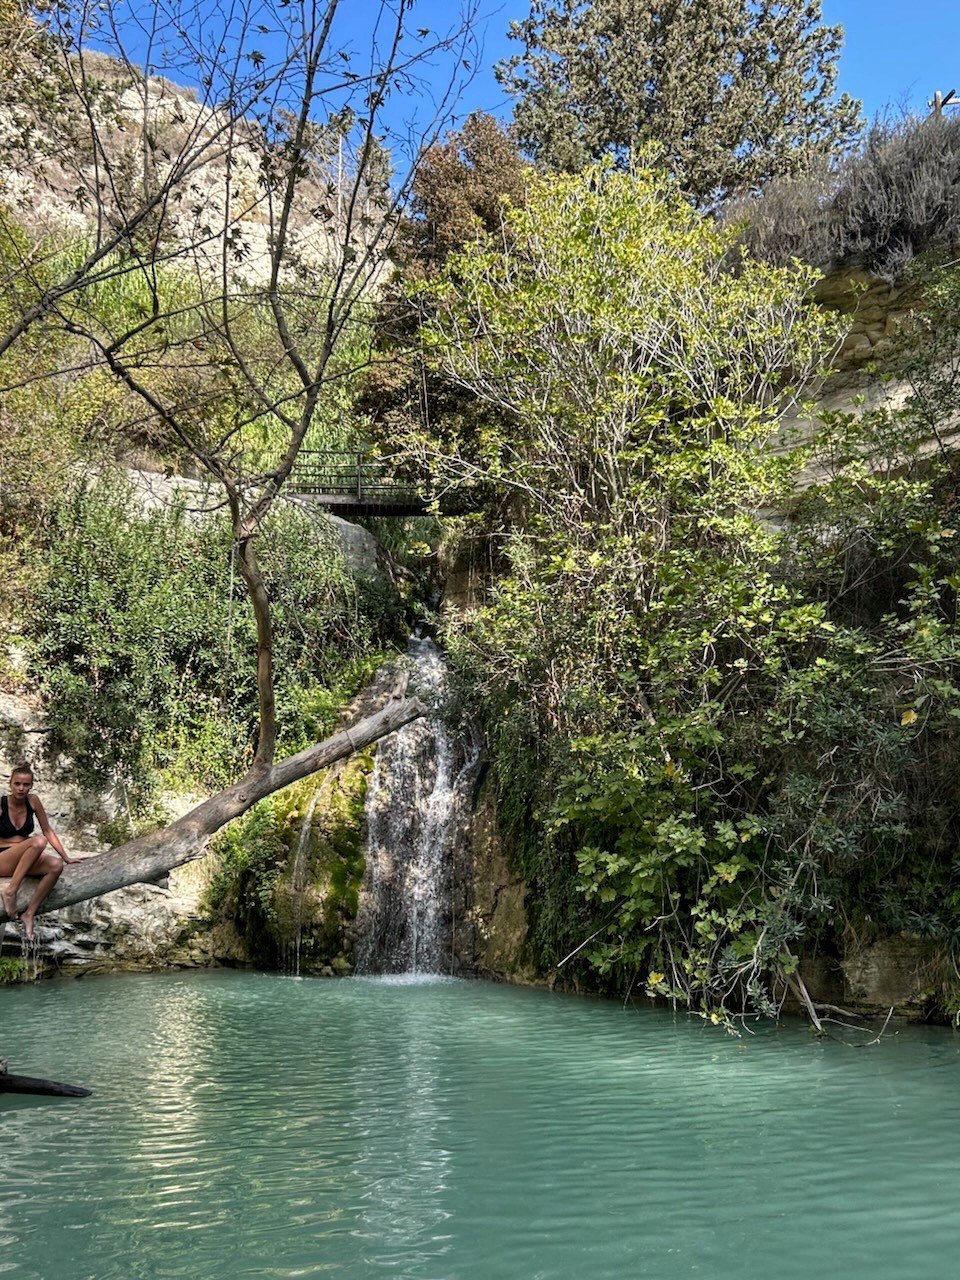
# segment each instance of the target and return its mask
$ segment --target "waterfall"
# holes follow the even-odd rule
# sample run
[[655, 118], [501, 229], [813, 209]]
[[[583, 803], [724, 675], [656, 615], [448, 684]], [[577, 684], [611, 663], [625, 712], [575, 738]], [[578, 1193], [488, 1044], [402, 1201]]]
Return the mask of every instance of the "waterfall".
[[290, 885], [290, 902], [292, 918], [292, 949], [290, 943], [284, 944], [282, 969], [299, 978], [303, 927], [303, 909], [309, 871], [312, 824], [313, 817], [320, 793], [318, 789], [311, 799], [304, 816], [298, 837], [298, 841], [291, 868]]
[[[357, 973], [438, 973], [452, 970], [454, 963], [453, 883], [479, 754], [477, 741], [470, 735], [455, 739], [439, 719], [427, 718], [409, 724], [379, 744], [366, 798], [367, 869], [358, 918]], [[410, 639], [411, 690], [435, 706], [444, 690], [444, 666], [439, 648], [429, 640]]]

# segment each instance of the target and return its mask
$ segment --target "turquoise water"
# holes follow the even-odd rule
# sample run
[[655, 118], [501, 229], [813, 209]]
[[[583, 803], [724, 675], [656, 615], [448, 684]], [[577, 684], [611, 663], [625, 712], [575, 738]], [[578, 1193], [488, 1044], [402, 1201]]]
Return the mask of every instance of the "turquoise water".
[[44, 1280], [235, 1280], [239, 1277], [388, 1277], [404, 1280], [515, 1280], [633, 1277], [774, 1280], [840, 1275], [846, 1280], [953, 1276], [960, 1246], [960, 1039], [944, 1029], [905, 1031], [863, 1050], [814, 1040], [803, 1027], [768, 1028], [739, 1040], [663, 1012], [477, 983], [362, 979], [323, 981], [217, 971], [103, 978], [0, 989], [0, 1051], [14, 1070], [87, 1084], [95, 1095], [85, 1100], [0, 1099], [0, 1276]]

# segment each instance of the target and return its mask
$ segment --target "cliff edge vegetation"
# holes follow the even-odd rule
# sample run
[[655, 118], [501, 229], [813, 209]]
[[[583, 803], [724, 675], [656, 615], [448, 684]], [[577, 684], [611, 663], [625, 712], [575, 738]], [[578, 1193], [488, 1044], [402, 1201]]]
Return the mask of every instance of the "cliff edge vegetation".
[[[382, 426], [446, 486], [465, 484], [488, 499], [477, 526], [492, 573], [478, 607], [449, 620], [447, 638], [465, 698], [484, 725], [497, 780], [500, 814], [528, 883], [538, 964], [616, 991], [642, 989], [718, 1020], [776, 1009], [789, 991], [813, 1008], [803, 977], [805, 961], [818, 952], [839, 963], [846, 947], [891, 935], [923, 940], [928, 1008], [953, 1013], [960, 1007], [953, 963], [960, 914], [956, 862], [960, 700], [956, 455], [941, 427], [957, 415], [957, 269], [934, 264], [922, 305], [903, 322], [892, 360], [910, 392], [900, 406], [821, 415], [815, 435], [784, 449], [781, 416], [828, 367], [844, 323], [811, 302], [816, 274], [796, 262], [778, 267], [747, 255], [737, 226], [724, 230], [694, 212], [662, 170], [600, 167], [569, 177], [535, 176], [493, 233], [478, 234], [430, 280], [411, 284], [411, 303], [420, 311], [418, 358], [441, 389], [429, 419], [393, 400]], [[814, 464], [820, 481], [799, 491], [798, 478]]]

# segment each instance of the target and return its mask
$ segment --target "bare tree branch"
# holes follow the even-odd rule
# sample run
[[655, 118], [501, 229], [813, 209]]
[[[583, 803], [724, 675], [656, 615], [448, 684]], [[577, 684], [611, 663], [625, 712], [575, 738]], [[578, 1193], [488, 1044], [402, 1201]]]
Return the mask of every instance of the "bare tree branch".
[[[63, 163], [93, 214], [80, 262], [64, 270], [62, 245], [40, 254], [14, 236], [3, 238], [0, 286], [21, 305], [0, 339], [0, 392], [4, 355], [33, 330], [63, 335], [72, 342], [52, 377], [78, 362], [76, 348], [136, 398], [223, 488], [232, 524], [232, 553], [255, 615], [258, 713], [254, 762], [246, 777], [168, 828], [67, 872], [48, 905], [62, 904], [156, 875], [196, 855], [210, 834], [261, 798], [422, 713], [418, 704], [402, 703], [368, 725], [276, 765], [277, 723], [271, 606], [257, 554], [257, 538], [315, 423], [328, 388], [345, 377], [338, 350], [350, 325], [363, 327], [421, 156], [446, 125], [459, 88], [467, 79], [475, 0], [471, 0], [448, 32], [427, 39], [412, 20], [412, 0], [365, 0], [367, 50], [361, 62], [344, 33], [341, 0], [239, 0], [198, 25], [188, 0], [161, 1], [148, 15], [96, 0], [67, 0], [51, 16], [51, 37], [58, 45], [75, 133]], [[450, 71], [431, 118], [417, 128], [396, 122], [396, 100], [444, 60]], [[98, 287], [138, 280], [147, 301], [139, 310], [112, 312], [98, 299]], [[173, 89], [168, 75], [196, 86], [194, 96]], [[269, 426], [268, 448], [253, 438], [256, 426]]]

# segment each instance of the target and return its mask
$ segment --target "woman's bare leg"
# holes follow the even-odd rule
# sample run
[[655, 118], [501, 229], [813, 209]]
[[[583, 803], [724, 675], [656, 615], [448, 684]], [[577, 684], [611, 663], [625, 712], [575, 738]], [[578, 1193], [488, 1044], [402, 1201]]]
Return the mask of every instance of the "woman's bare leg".
[[[16, 904], [17, 892], [24, 877], [29, 874], [44, 874], [40, 866], [47, 843], [45, 836], [32, 837], [5, 850], [6, 855], [15, 854], [17, 857], [16, 865], [10, 873], [10, 882], [7, 889], [3, 891], [2, 898], [5, 912], [12, 918], [17, 917]], [[45, 855], [52, 858], [53, 855]]]
[[16, 892], [9, 889], [5, 889], [0, 894], [0, 901], [2, 901], [3, 909], [6, 915], [12, 920], [17, 918], [16, 901]]
[[54, 854], [43, 854], [39, 860], [39, 866], [35, 866], [33, 874], [41, 873], [41, 879], [27, 906], [19, 916], [28, 940], [34, 940], [34, 921], [37, 910], [53, 888], [62, 873], [64, 863]]
[[[0, 851], [0, 876], [6, 878], [12, 876], [20, 859], [15, 846], [4, 846]], [[6, 915], [11, 919], [15, 919], [17, 914], [16, 909], [16, 892], [6, 888], [0, 891], [0, 902]]]

